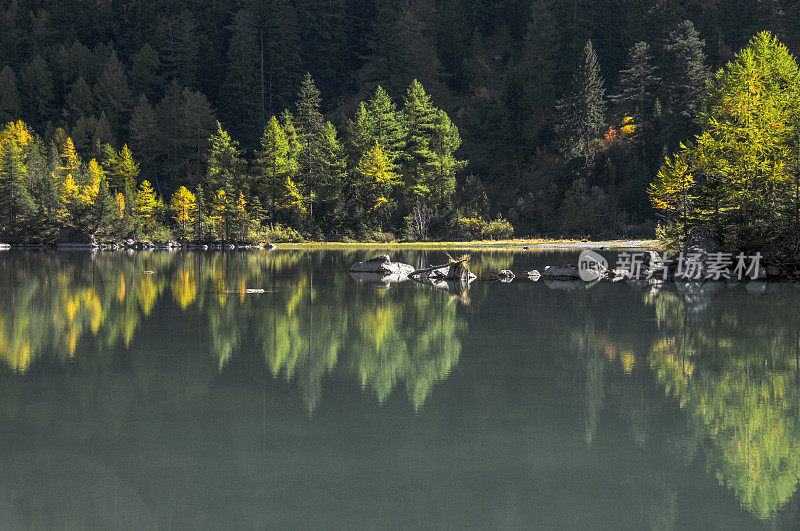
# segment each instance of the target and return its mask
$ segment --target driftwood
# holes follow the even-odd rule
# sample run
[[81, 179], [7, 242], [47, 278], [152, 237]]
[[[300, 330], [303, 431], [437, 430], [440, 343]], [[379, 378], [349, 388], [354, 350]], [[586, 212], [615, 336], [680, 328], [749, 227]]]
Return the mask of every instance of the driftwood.
[[446, 268], [450, 268], [445, 278], [449, 279], [454, 273], [458, 273], [458, 276], [452, 278], [463, 278], [460, 274], [462, 270], [467, 272], [468, 276], [469, 271], [463, 264], [469, 261], [469, 255], [457, 261], [452, 260], [445, 264], [415, 270], [408, 275], [410, 277], [416, 276], [425, 273], [431, 273]]

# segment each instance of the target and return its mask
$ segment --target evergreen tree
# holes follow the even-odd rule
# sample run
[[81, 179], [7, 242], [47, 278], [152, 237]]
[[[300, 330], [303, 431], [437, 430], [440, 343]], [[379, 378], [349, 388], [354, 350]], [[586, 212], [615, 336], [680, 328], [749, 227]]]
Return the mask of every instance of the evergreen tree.
[[[694, 118], [701, 109], [706, 89], [706, 85], [710, 74], [705, 64], [704, 41], [700, 39], [699, 35], [692, 22], [687, 20], [680, 24], [669, 36], [669, 41], [665, 47], [667, 58], [667, 67], [664, 79], [667, 92], [665, 101], [672, 113], [686, 119]], [[679, 133], [688, 133], [685, 129]]]
[[[242, 157], [236, 141], [222, 128], [221, 124], [217, 121], [217, 132], [210, 138], [211, 146], [208, 159], [205, 183], [209, 191], [213, 193], [214, 203], [211, 210], [216, 209], [218, 216], [222, 216], [224, 223], [224, 236], [227, 241], [230, 235], [230, 216], [233, 206], [227, 202], [235, 199], [237, 191], [247, 191], [249, 187], [246, 172], [246, 164]], [[223, 202], [221, 207], [219, 201]]]
[[159, 42], [158, 53], [162, 64], [165, 77], [168, 81], [176, 80], [180, 86], [194, 86], [200, 63], [199, 58], [201, 38], [198, 29], [197, 23], [193, 14], [189, 10], [184, 10], [176, 15], [163, 19], [157, 37]]
[[[307, 73], [301, 86], [296, 105], [296, 113], [294, 123], [296, 125], [299, 150], [297, 154], [299, 183], [306, 191], [311, 202], [319, 187], [324, 185], [322, 145], [325, 139], [325, 121], [320, 110], [321, 102], [321, 96], [310, 74]], [[313, 219], [313, 202], [311, 211]]]
[[137, 53], [132, 58], [130, 77], [132, 89], [139, 94], [143, 94], [150, 100], [155, 100], [164, 85], [164, 79], [161, 71], [162, 67], [158, 53], [149, 43], [145, 43]]
[[146, 96], [143, 92], [139, 97], [137, 104], [133, 111], [129, 127], [132, 150], [139, 161], [141, 173], [147, 178], [155, 183], [158, 189], [160, 184], [158, 166], [162, 143], [159, 132], [155, 113]]
[[204, 172], [205, 155], [209, 146], [208, 140], [214, 131], [216, 121], [214, 113], [208, 100], [202, 93], [193, 91], [186, 88], [182, 93], [180, 128], [182, 151], [182, 159], [186, 162], [182, 182], [192, 185], [199, 183]]
[[234, 17], [232, 28], [232, 35], [226, 57], [227, 70], [224, 88], [226, 104], [226, 115], [229, 122], [236, 125], [234, 134], [246, 138], [254, 138], [265, 125], [266, 102], [261, 80], [261, 62], [260, 35], [256, 18], [250, 10], [240, 10]]
[[97, 120], [93, 138], [93, 143], [95, 146], [112, 145], [116, 144], [116, 140], [109, 121], [104, 111], [98, 120]]
[[97, 195], [92, 205], [91, 215], [92, 233], [104, 232], [108, 233], [115, 223], [118, 218], [117, 211], [117, 206], [113, 196], [109, 188], [105, 176], [99, 182]]
[[256, 153], [255, 176], [257, 180], [257, 195], [262, 198], [262, 204], [267, 205], [268, 213], [273, 216], [277, 203], [283, 195], [283, 190], [287, 177], [291, 177], [295, 171], [294, 162], [290, 157], [290, 146], [283, 129], [277, 119], [273, 116], [269, 121], [262, 136], [260, 148]]
[[82, 117], [88, 117], [94, 115], [96, 101], [93, 92], [83, 77], [78, 77], [71, 87], [65, 99], [64, 109], [62, 114], [68, 123], [74, 124]]
[[132, 106], [133, 98], [127, 79], [124, 67], [117, 57], [116, 53], [112, 51], [111, 55], [104, 65], [94, 89], [98, 107], [107, 117], [115, 134], [120, 134], [123, 129], [123, 124], [127, 125], [128, 114]]
[[47, 64], [41, 55], [37, 54], [23, 66], [20, 78], [22, 86], [22, 92], [25, 96], [23, 100], [23, 107], [30, 121], [35, 128], [43, 127], [53, 116], [54, 87], [51, 73]]
[[0, 153], [0, 211], [4, 212], [3, 220], [5, 227], [4, 234], [16, 239], [20, 234], [20, 225], [26, 221], [35, 211], [35, 204], [26, 187], [27, 175], [27, 170], [22, 149], [18, 142], [13, 140], [6, 143]]
[[638, 42], [630, 49], [625, 70], [620, 71], [620, 94], [613, 98], [622, 105], [626, 114], [634, 117], [635, 123], [641, 124], [646, 120], [645, 116], [653, 111], [656, 88], [660, 80], [655, 74], [655, 67], [651, 64], [650, 47], [646, 42]]
[[423, 86], [415, 79], [408, 89], [403, 109], [406, 132], [405, 147], [402, 163], [406, 189], [414, 195], [413, 199], [429, 202], [431, 197], [436, 168], [436, 155], [431, 146], [431, 141], [437, 124], [437, 112]]
[[21, 107], [20, 102], [20, 95], [18, 91], [16, 75], [10, 66], [6, 65], [0, 72], [0, 124], [4, 124], [10, 121], [16, 120], [20, 118]]
[[401, 115], [389, 95], [382, 87], [378, 86], [374, 95], [367, 105], [371, 136], [380, 146], [385, 156], [393, 163], [397, 162], [405, 147], [405, 129]]
[[562, 151], [571, 155], [582, 157], [588, 162], [592, 155], [593, 149], [599, 136], [605, 127], [605, 91], [597, 57], [591, 41], [587, 41], [580, 62], [573, 77], [571, 93], [566, 97], [558, 102], [559, 120], [556, 126], [556, 132], [562, 136]]

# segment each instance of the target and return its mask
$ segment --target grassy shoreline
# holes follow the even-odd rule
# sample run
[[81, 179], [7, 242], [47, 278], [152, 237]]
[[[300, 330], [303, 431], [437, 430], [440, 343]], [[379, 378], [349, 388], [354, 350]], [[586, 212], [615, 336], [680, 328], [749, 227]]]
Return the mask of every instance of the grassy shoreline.
[[659, 249], [661, 244], [658, 240], [628, 240], [592, 241], [565, 239], [513, 239], [506, 240], [464, 241], [448, 242], [444, 241], [422, 242], [391, 242], [387, 243], [371, 242], [314, 242], [292, 243], [277, 243], [277, 249], [295, 249], [299, 250], [308, 249], [350, 249], [354, 248], [369, 249], [429, 249], [490, 250], [494, 249], [539, 250], [606, 249], [639, 248]]

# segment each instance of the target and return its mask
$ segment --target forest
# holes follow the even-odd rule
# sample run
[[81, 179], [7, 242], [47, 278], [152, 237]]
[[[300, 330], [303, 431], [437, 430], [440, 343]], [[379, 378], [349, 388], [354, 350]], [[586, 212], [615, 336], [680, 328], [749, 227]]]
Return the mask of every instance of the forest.
[[[107, 236], [284, 239], [501, 238], [511, 235], [594, 237], [648, 236], [674, 219], [674, 209], [651, 203], [647, 192], [667, 157], [702, 131], [708, 81], [761, 31], [768, 30], [792, 53], [800, 44], [798, 3], [791, 0], [728, 1], [686, 0], [496, 0], [492, 1], [432, 0], [401, 2], [352, 0], [259, 2], [226, 0], [210, 3], [189, 0], [57, 1], [11, 0], [0, 3], [0, 122], [3, 126], [3, 240], [54, 239], [57, 232], [104, 227]], [[11, 167], [15, 164], [27, 174], [13, 182]], [[59, 174], [58, 183], [30, 176]]]

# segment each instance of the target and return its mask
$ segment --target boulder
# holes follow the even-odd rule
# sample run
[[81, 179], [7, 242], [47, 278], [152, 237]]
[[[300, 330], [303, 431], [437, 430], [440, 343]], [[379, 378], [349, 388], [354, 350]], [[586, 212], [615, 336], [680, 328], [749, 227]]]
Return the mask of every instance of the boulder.
[[364, 262], [358, 262], [352, 265], [348, 271], [354, 273], [374, 273], [384, 276], [391, 275], [407, 276], [416, 269], [409, 264], [391, 262], [389, 255], [380, 255]]
[[548, 266], [541, 272], [541, 276], [545, 279], [552, 280], [576, 280], [580, 279], [579, 271], [577, 266], [568, 266]]
[[535, 282], [539, 280], [540, 279], [542, 275], [541, 274], [538, 270], [532, 270], [526, 273], [528, 274], [529, 279]]

